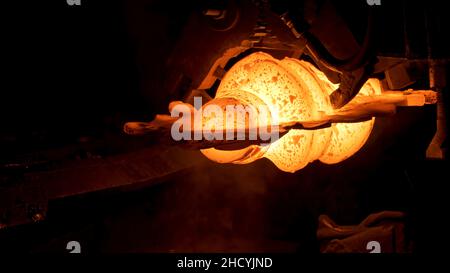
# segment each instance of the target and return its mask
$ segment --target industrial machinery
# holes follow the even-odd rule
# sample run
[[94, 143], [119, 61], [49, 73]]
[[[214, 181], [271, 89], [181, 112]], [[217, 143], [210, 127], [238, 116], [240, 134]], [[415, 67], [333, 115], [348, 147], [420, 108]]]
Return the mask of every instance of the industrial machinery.
[[[420, 203], [421, 197], [442, 194], [438, 181], [445, 180], [447, 158], [448, 64], [450, 53], [446, 36], [450, 28], [450, 22], [439, 1], [411, 1], [263, 0], [207, 0], [177, 3], [157, 0], [115, 1], [72, 5], [46, 3], [41, 6], [52, 16], [37, 23], [44, 35], [25, 63], [40, 64], [40, 56], [47, 56], [52, 79], [47, 79], [47, 72], [37, 69], [33, 81], [15, 85], [16, 90], [32, 90], [31, 82], [37, 83], [36, 89], [52, 86], [41, 95], [31, 94], [25, 106], [20, 95], [5, 95], [5, 128], [3, 132], [0, 185], [0, 251], [65, 252], [67, 242], [78, 241], [91, 252], [189, 252], [193, 251], [260, 252], [368, 252], [366, 242], [381, 242], [381, 252], [410, 252], [439, 247], [430, 234], [429, 220], [441, 213], [439, 203]], [[270, 111], [264, 120], [245, 112], [243, 121], [236, 121], [235, 117], [202, 116], [197, 120], [190, 116], [213, 105], [218, 109], [265, 106]], [[175, 125], [178, 131], [192, 138], [175, 140], [172, 133]], [[262, 138], [262, 126], [272, 125], [268, 133], [276, 139]], [[193, 137], [207, 126], [212, 137]], [[59, 29], [51, 22], [60, 20], [64, 35], [58, 38]], [[18, 126], [35, 114], [30, 126]], [[26, 27], [24, 38], [34, 33]], [[23, 6], [10, 9], [32, 10]], [[142, 230], [134, 227], [143, 221]], [[174, 110], [187, 109], [182, 115]], [[435, 208], [435, 214], [424, 213]]]

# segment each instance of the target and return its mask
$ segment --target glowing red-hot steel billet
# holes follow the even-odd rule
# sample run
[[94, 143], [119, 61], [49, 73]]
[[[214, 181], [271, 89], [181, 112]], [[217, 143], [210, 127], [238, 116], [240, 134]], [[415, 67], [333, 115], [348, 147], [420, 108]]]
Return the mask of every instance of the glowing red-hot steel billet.
[[[174, 139], [177, 143], [200, 150], [208, 159], [221, 163], [247, 164], [264, 157], [268, 158], [280, 169], [287, 172], [294, 172], [303, 168], [312, 161], [319, 160], [326, 164], [336, 164], [348, 158], [357, 152], [367, 140], [375, 122], [374, 117], [395, 114], [397, 106], [422, 106], [426, 104], [436, 103], [436, 92], [426, 91], [383, 92], [381, 84], [377, 79], [369, 79], [361, 89], [356, 97], [341, 109], [333, 109], [329, 96], [338, 87], [327, 79], [325, 75], [310, 63], [290, 58], [278, 60], [265, 53], [259, 52], [250, 55], [237, 62], [224, 76], [216, 92], [215, 98], [199, 108], [182, 102], [173, 102], [168, 106], [172, 116], [158, 114], [152, 122], [135, 122], [127, 123], [124, 128], [125, 132], [136, 135], [148, 134], [156, 131], [163, 134], [168, 135], [167, 140]], [[260, 121], [259, 116], [245, 115], [246, 120], [234, 121], [226, 115], [218, 115], [194, 116], [212, 105], [219, 113], [230, 106], [254, 107], [265, 106], [269, 111], [270, 120]], [[172, 111], [178, 106], [184, 110]], [[215, 111], [205, 111], [210, 114]], [[274, 137], [267, 138], [267, 134]]]

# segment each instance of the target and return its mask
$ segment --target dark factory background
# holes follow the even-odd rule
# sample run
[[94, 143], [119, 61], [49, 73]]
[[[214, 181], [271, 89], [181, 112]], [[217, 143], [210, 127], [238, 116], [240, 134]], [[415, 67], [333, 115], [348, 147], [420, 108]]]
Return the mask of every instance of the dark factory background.
[[[367, 144], [351, 158], [337, 165], [326, 165], [316, 162], [293, 174], [279, 171], [270, 161], [263, 159], [248, 165], [220, 165], [204, 159], [200, 152], [162, 145], [156, 136], [135, 137], [123, 134], [123, 123], [132, 120], [152, 120], [157, 113], [166, 113], [169, 101], [184, 99], [191, 83], [199, 80], [185, 76], [174, 80], [168, 76], [176, 74], [173, 58], [201, 66], [210, 55], [189, 55], [189, 47], [184, 51], [183, 41], [188, 37], [203, 50], [214, 49], [218, 39], [184, 32], [191, 15], [209, 5], [208, 1], [118, 0], [81, 0], [81, 5], [69, 6], [66, 0], [2, 2], [1, 15], [2, 40], [0, 95], [0, 252], [65, 252], [68, 241], [79, 241], [84, 253], [114, 252], [319, 252], [321, 243], [316, 236], [319, 215], [327, 215], [339, 225], [357, 225], [371, 214], [383, 211], [404, 211], [402, 237], [408, 251], [425, 252], [445, 249], [445, 234], [441, 231], [445, 215], [448, 175], [444, 160], [427, 160], [425, 152], [436, 131], [436, 106], [401, 108], [395, 116], [378, 118]], [[448, 13], [436, 2], [426, 1], [433, 18], [424, 16], [423, 1], [384, 1], [377, 8], [386, 13], [376, 26], [380, 34], [376, 41], [378, 54], [417, 60], [430, 58], [448, 60], [450, 53], [446, 37], [449, 32]], [[347, 23], [358, 41], [363, 41], [368, 7], [366, 1], [330, 1]], [[275, 11], [286, 9], [296, 10], [308, 1], [269, 1]], [[428, 80], [419, 68], [413, 73], [418, 90], [428, 88]], [[186, 88], [168, 88], [176, 83]]]

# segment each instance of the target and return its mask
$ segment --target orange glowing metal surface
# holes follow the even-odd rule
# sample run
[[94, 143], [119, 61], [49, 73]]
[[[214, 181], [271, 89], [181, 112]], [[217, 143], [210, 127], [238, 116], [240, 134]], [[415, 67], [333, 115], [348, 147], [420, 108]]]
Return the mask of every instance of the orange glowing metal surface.
[[[215, 98], [210, 103], [229, 100], [245, 105], [259, 105], [263, 104], [270, 109], [279, 123], [285, 123], [302, 120], [319, 120], [324, 115], [332, 115], [334, 111], [329, 100], [329, 94], [338, 87], [330, 82], [323, 73], [307, 62], [289, 58], [277, 60], [267, 54], [258, 52], [250, 55], [236, 63], [227, 73], [218, 88]], [[341, 162], [354, 154], [362, 147], [370, 135], [374, 122], [374, 118], [367, 121], [351, 123], [334, 123], [331, 127], [314, 130], [301, 130], [293, 129], [276, 141], [265, 146], [253, 145], [239, 150], [221, 150], [214, 148], [200, 150], [210, 160], [221, 163], [247, 164], [263, 157], [268, 158], [280, 169], [287, 172], [294, 172], [303, 168], [309, 163], [318, 160], [327, 164], [333, 164]], [[381, 94], [381, 87], [378, 80], [372, 79], [365, 84], [356, 98]]]

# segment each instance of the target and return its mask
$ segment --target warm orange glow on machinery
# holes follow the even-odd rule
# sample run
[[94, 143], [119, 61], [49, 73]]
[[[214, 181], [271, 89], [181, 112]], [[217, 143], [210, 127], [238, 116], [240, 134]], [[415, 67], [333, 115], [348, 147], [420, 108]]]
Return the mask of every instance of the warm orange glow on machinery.
[[[158, 114], [152, 122], [128, 122], [123, 129], [129, 134], [140, 135], [155, 132], [171, 132], [173, 140], [188, 147], [198, 149], [210, 160], [221, 163], [247, 164], [264, 157], [270, 160], [282, 171], [295, 172], [303, 168], [311, 162], [318, 160], [326, 164], [336, 164], [354, 155], [366, 142], [372, 130], [376, 116], [395, 114], [397, 106], [419, 106], [436, 103], [437, 97], [436, 92], [428, 90], [383, 91], [380, 82], [376, 79], [369, 79], [350, 102], [342, 108], [333, 109], [330, 100], [330, 95], [338, 86], [330, 82], [324, 74], [309, 62], [291, 58], [278, 60], [265, 53], [260, 52], [249, 55], [238, 62], [226, 73], [218, 88], [215, 97], [202, 106], [201, 97], [194, 97], [194, 106], [180, 101], [170, 102], [169, 109], [171, 116]], [[231, 113], [226, 110], [230, 108], [246, 109], [243, 114]], [[258, 135], [258, 139], [251, 139], [251, 133]], [[247, 138], [238, 138], [240, 132]], [[227, 138], [231, 130], [232, 139]], [[201, 100], [197, 106], [195, 99]]]

